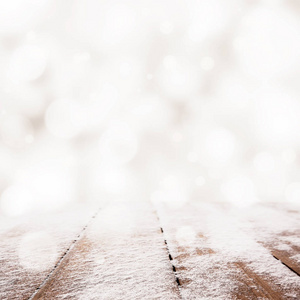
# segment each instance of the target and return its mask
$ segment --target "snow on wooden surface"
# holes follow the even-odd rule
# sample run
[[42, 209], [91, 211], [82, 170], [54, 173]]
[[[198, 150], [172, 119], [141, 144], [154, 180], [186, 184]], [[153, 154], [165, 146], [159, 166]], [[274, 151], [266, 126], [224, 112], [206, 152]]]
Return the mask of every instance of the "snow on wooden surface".
[[[255, 232], [255, 239], [269, 250], [271, 254], [289, 267], [300, 276], [300, 262], [299, 258], [300, 250], [300, 215], [298, 210], [291, 205], [285, 204], [262, 205], [251, 207], [246, 210], [240, 211], [235, 211], [235, 215], [239, 214], [238, 218], [240, 226], [244, 223], [247, 228], [244, 228], [245, 232], [249, 226], [247, 222], [251, 223], [249, 234], [251, 235], [251, 232]], [[229, 208], [233, 213], [233, 210], [228, 207], [224, 213], [227, 214]]]
[[95, 208], [79, 208], [59, 213], [24, 219], [0, 219], [0, 258], [1, 262], [0, 285], [0, 299], [165, 299], [300, 299], [300, 218], [298, 209], [284, 205], [257, 205], [244, 208], [233, 207], [227, 204], [219, 204], [200, 202], [193, 202], [179, 208], [170, 207], [164, 204], [134, 203], [110, 204], [97, 211]]
[[77, 238], [81, 231], [91, 218], [94, 211], [87, 208], [81, 207], [65, 212], [29, 217], [25, 219], [7, 219], [1, 218], [0, 223], [0, 300], [23, 299], [28, 299], [42, 283], [66, 251]]
[[274, 236], [288, 230], [293, 231], [300, 228], [299, 221], [274, 209], [260, 206], [244, 209], [233, 208], [225, 205], [202, 203], [193, 203], [179, 209], [175, 209], [158, 204], [157, 208], [160, 219], [180, 284], [181, 293], [184, 299], [300, 299], [300, 277], [284, 265], [279, 260], [275, 259], [267, 246], [272, 248]]
[[155, 212], [149, 204], [126, 205], [110, 206], [100, 211], [91, 224], [87, 228], [83, 236], [66, 256], [62, 263], [55, 271], [52, 276], [32, 299], [105, 299], [109, 300], [126, 299], [179, 299], [179, 292], [168, 256], [166, 247]]

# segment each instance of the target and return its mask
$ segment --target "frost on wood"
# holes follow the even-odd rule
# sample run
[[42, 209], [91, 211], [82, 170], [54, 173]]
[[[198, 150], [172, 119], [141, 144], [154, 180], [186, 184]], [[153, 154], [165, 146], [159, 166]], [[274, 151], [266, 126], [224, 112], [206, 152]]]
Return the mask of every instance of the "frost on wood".
[[0, 299], [137, 299], [274, 299], [300, 299], [300, 282], [299, 278], [300, 218], [296, 210], [286, 206], [257, 205], [246, 208], [235, 208], [227, 204], [220, 204], [193, 202], [178, 208], [157, 204], [158, 219], [153, 207], [147, 203], [108, 204], [95, 215], [95, 210], [76, 209], [72, 211], [28, 219], [4, 219], [0, 221], [0, 258], [1, 262], [0, 285]]
[[57, 299], [137, 299], [179, 299], [179, 292], [168, 256], [167, 251], [157, 218], [150, 205], [139, 203], [105, 207], [87, 228], [83, 236], [65, 258], [50, 278], [33, 299], [44, 299], [51, 296]]
[[[194, 203], [178, 209], [174, 209], [161, 205], [157, 207], [162, 225], [179, 279], [181, 283], [181, 292], [184, 299], [234, 299], [241, 297], [248, 299], [273, 299], [274, 295], [279, 299], [300, 299], [300, 283], [299, 276], [293, 272], [273, 257], [271, 250], [272, 245], [278, 246], [284, 244], [285, 250], [290, 237], [293, 243], [298, 240], [291, 234], [300, 226], [300, 221], [274, 209], [265, 207], [255, 207], [244, 209], [235, 209], [221, 205], [205, 203]], [[281, 236], [281, 232], [290, 232], [288, 239]], [[274, 238], [279, 235], [278, 241]]]
[[42, 283], [69, 247], [78, 236], [82, 229], [88, 222], [92, 216], [92, 211], [86, 208], [77, 209], [59, 213], [43, 215], [21, 219], [0, 219], [0, 262], [1, 266], [0, 281], [0, 299], [28, 299]]

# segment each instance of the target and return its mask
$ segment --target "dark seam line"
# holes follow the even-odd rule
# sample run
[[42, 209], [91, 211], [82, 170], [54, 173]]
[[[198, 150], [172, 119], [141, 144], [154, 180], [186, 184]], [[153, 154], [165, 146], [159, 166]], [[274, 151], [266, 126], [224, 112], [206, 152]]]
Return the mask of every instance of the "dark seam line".
[[279, 258], [274, 255], [272, 255], [274, 258], [278, 260], [285, 266], [294, 273], [299, 276], [300, 276], [300, 274], [288, 265], [285, 263]]
[[[175, 278], [176, 283], [177, 283], [179, 289], [179, 285], [180, 287], [181, 285], [179, 278], [178, 279], [176, 268], [172, 262], [173, 258], [170, 252], [167, 241], [166, 239], [164, 240], [168, 254], [168, 257], [170, 261], [172, 268]], [[161, 228], [162, 229], [162, 233], [163, 233], [163, 229]]]
[[[168, 257], [170, 261], [172, 268], [173, 274], [174, 272], [175, 282], [176, 282], [179, 293], [181, 299], [183, 299], [180, 288], [181, 286], [181, 284], [179, 278], [178, 279], [176, 268], [172, 262], [173, 258], [170, 252], [167, 241], [168, 240], [164, 239], [164, 242], [166, 246], [167, 254], [168, 252]], [[156, 215], [159, 222], [161, 224], [160, 219], [157, 211], [155, 210]], [[160, 227], [161, 233], [165, 236], [164, 231], [162, 227]]]
[[28, 299], [28, 300], [32, 300], [38, 292], [48, 281], [52, 275], [53, 273], [59, 266], [62, 262], [66, 256], [74, 247], [76, 243], [82, 236], [84, 232], [93, 219], [96, 217], [100, 209], [91, 217], [91, 218], [89, 221], [83, 228], [77, 237], [73, 240], [71, 244], [63, 254], [60, 258], [59, 260], [46, 277], [42, 283], [38, 286], [34, 292]]

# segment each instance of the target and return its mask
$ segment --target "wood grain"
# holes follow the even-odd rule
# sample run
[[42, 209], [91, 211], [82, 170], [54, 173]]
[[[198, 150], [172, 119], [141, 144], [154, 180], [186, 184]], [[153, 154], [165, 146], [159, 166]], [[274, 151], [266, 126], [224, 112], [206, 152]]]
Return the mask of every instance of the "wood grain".
[[252, 227], [258, 232], [263, 232], [263, 234], [258, 234], [255, 239], [269, 249], [273, 256], [279, 260], [297, 274], [300, 275], [300, 213], [295, 208], [288, 204], [270, 204], [264, 205], [260, 205], [257, 205], [252, 208], [248, 209], [247, 213], [240, 216], [246, 220], [250, 220]]
[[[269, 251], [255, 239], [255, 231], [250, 233], [251, 223], [247, 221], [241, 222], [240, 209], [235, 210], [231, 207], [224, 209], [223, 205], [204, 203], [187, 205], [177, 210], [164, 205], [159, 205], [157, 209], [174, 266], [181, 285], [181, 292], [184, 299], [300, 299], [300, 281], [298, 276], [273, 257], [271, 251]], [[186, 242], [179, 232], [185, 232], [188, 237]]]
[[110, 207], [101, 211], [87, 229], [84, 235], [69, 252], [47, 281], [31, 299], [137, 299], [180, 299], [179, 291], [171, 265], [167, 255], [167, 251], [156, 215], [148, 204], [127, 204], [126, 206]]
[[221, 203], [193, 202], [177, 209], [160, 203], [155, 209], [150, 203], [123, 203], [109, 204], [95, 215], [95, 209], [79, 208], [60, 213], [41, 215], [33, 219], [0, 220], [0, 299], [165, 299], [300, 299], [300, 263], [300, 216], [297, 209], [282, 205], [255, 205], [243, 208]]
[[19, 299], [28, 299], [42, 283], [70, 246], [91, 218], [95, 211], [82, 207], [63, 212], [59, 212], [22, 219], [1, 219], [0, 226], [0, 299], [4, 300]]

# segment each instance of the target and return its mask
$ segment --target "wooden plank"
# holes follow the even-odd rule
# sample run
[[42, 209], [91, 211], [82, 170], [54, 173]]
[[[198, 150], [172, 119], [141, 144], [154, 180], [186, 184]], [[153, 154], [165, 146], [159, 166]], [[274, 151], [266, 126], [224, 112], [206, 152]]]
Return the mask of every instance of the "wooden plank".
[[0, 225], [0, 299], [28, 299], [42, 283], [67, 250], [83, 229], [96, 210], [82, 207], [63, 212], [59, 212], [24, 218], [7, 219], [1, 218]]
[[278, 259], [297, 274], [300, 275], [300, 212], [295, 207], [293, 208], [288, 204], [270, 204], [264, 205], [260, 204], [239, 212], [242, 218], [251, 222], [251, 230], [257, 232], [255, 239], [269, 249], [273, 256]]
[[114, 300], [121, 299], [180, 299], [179, 291], [167, 252], [157, 218], [151, 206], [145, 203], [125, 204], [127, 205], [112, 205], [101, 211], [86, 230], [83, 236], [68, 253], [45, 283], [31, 299], [110, 299]]
[[299, 277], [280, 262], [274, 258], [270, 252], [256, 240], [256, 232], [249, 221], [243, 219], [239, 214], [239, 210], [225, 209], [220, 205], [205, 203], [193, 203], [179, 209], [174, 209], [162, 204], [157, 206], [158, 212], [172, 259], [180, 284], [181, 293], [184, 299], [300, 299], [300, 282]]

